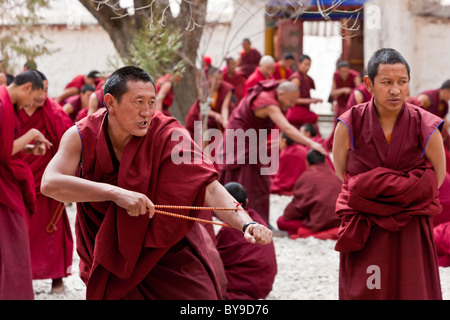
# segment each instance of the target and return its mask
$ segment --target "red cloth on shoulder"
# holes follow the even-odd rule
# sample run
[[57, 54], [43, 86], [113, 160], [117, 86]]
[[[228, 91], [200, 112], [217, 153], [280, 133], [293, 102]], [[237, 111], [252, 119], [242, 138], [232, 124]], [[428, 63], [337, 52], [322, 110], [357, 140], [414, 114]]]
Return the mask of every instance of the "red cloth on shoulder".
[[[87, 283], [87, 299], [151, 298], [158, 299], [220, 299], [220, 291], [209, 254], [202, 235], [198, 228], [198, 223], [188, 220], [157, 214], [151, 219], [146, 216], [130, 217], [125, 210], [112, 202], [78, 203], [78, 216], [76, 224], [77, 248], [80, 258], [80, 275]], [[85, 179], [113, 184], [126, 189], [146, 194], [154, 204], [165, 204], [193, 206], [203, 206], [206, 186], [217, 178], [217, 173], [208, 159], [204, 158], [199, 147], [192, 142], [187, 131], [173, 117], [167, 117], [155, 110], [149, 130], [144, 137], [133, 137], [124, 149], [118, 172], [114, 169], [107, 141], [107, 110], [94, 114], [76, 123], [83, 143], [83, 157], [80, 175]], [[200, 157], [202, 164], [175, 164], [171, 156], [179, 147], [179, 141], [171, 141], [172, 134], [175, 130], [191, 143], [191, 150], [185, 150], [192, 158]], [[192, 216], [197, 216], [200, 212], [188, 210], [170, 210], [175, 213]], [[189, 268], [182, 260], [193, 261]]]

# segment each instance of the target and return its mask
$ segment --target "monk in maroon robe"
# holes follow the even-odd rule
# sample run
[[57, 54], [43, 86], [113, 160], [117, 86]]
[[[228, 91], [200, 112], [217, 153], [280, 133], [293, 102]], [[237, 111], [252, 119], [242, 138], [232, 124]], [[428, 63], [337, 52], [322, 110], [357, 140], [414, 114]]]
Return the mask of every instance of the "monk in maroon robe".
[[281, 59], [275, 63], [275, 71], [273, 75], [276, 80], [288, 80], [292, 74], [292, 65], [295, 61], [295, 59], [293, 55], [289, 53], [287, 53], [283, 55], [282, 59]]
[[[221, 228], [217, 234], [217, 242], [216, 246], [223, 262], [227, 279], [227, 291], [225, 297], [226, 300], [250, 300], [265, 299], [272, 290], [273, 285], [277, 271], [277, 264], [275, 250], [273, 243], [268, 245], [253, 245], [245, 241], [238, 230], [227, 228]], [[247, 203], [246, 191], [244, 187], [238, 183], [230, 182], [224, 186], [231, 195], [240, 203]], [[245, 207], [249, 215], [253, 220], [258, 222], [267, 226], [265, 222], [256, 211]]]
[[292, 195], [293, 191], [294, 185], [298, 178], [306, 169], [306, 156], [308, 149], [302, 145], [296, 143], [282, 132], [281, 132], [279, 146], [280, 146], [279, 165], [279, 169], [271, 178], [270, 192], [274, 194], [287, 195]]
[[433, 216], [442, 211], [438, 198], [438, 189], [445, 177], [445, 159], [441, 136], [439, 130], [444, 122], [441, 118], [405, 102], [409, 89], [410, 72], [406, 60], [394, 49], [379, 49], [368, 62], [368, 75], [364, 80], [367, 88], [374, 96], [370, 102], [355, 106], [340, 116], [336, 129], [333, 156], [336, 172], [344, 183], [336, 204], [336, 212], [342, 220], [335, 249], [340, 252], [339, 299], [442, 299], [435, 244], [433, 238]]
[[[212, 101], [208, 119], [208, 129], [218, 129], [222, 131], [226, 128], [228, 121], [229, 115], [232, 111], [234, 107], [234, 103], [232, 101], [232, 94], [234, 89], [232, 85], [224, 81], [222, 72], [216, 68], [211, 68], [208, 80], [211, 90]], [[191, 107], [188, 112], [185, 119], [185, 126], [191, 135], [194, 140], [194, 121], [202, 121], [200, 111], [200, 104], [197, 100]]]
[[[449, 107], [448, 102], [450, 99], [450, 80], [447, 80], [442, 84], [440, 88], [425, 91], [418, 95], [417, 98], [422, 104], [422, 108], [444, 119], [445, 120], [448, 113]], [[446, 152], [447, 164], [447, 171], [450, 172], [450, 141], [448, 129], [449, 127], [448, 121], [445, 121], [443, 129], [441, 132]]]
[[81, 114], [86, 117], [87, 113], [87, 109], [89, 101], [91, 94], [95, 92], [95, 87], [91, 85], [84, 85], [81, 90], [80, 94], [74, 95], [68, 98], [62, 109], [69, 115], [70, 119], [74, 122], [81, 119]]
[[277, 220], [277, 224], [280, 230], [284, 230], [294, 239], [300, 237], [307, 237], [311, 236], [323, 239], [336, 239], [337, 233], [337, 229], [340, 224], [340, 220], [335, 214], [335, 208], [336, 200], [341, 190], [342, 183], [331, 168], [325, 162], [325, 156], [313, 150], [309, 150], [306, 159], [308, 164], [307, 168], [295, 182], [292, 201], [287, 205], [282, 216]]
[[159, 77], [155, 83], [157, 92], [157, 96], [156, 109], [162, 112], [167, 116], [171, 116], [169, 109], [173, 103], [174, 95], [174, 85], [180, 81], [181, 76], [175, 74], [167, 73], [160, 78]]
[[[23, 132], [34, 128], [38, 130], [53, 144], [43, 157], [30, 154], [24, 155], [24, 160], [29, 164], [34, 176], [35, 191], [37, 200], [37, 211], [31, 216], [30, 231], [30, 240], [31, 260], [33, 279], [52, 279], [52, 293], [60, 293], [64, 291], [63, 278], [71, 274], [73, 246], [73, 241], [69, 222], [64, 203], [59, 202], [40, 194], [40, 184], [42, 175], [46, 166], [58, 149], [59, 143], [63, 133], [74, 124], [69, 117], [58, 104], [44, 95], [30, 106], [19, 110], [18, 114]], [[48, 91], [48, 82], [45, 76], [40, 72], [44, 85], [44, 92]]]
[[[287, 109], [294, 104], [299, 94], [298, 87], [291, 82], [287, 81], [280, 84], [275, 79], [260, 82], [250, 90], [249, 94], [243, 98], [231, 115], [225, 132], [223, 154], [224, 163], [220, 167], [220, 180], [223, 185], [229, 182], [237, 182], [245, 187], [249, 200], [249, 207], [257, 211], [265, 221], [269, 222], [270, 190], [270, 181], [269, 174], [274, 174], [270, 166], [267, 171], [263, 169], [274, 164], [273, 159], [262, 159], [261, 155], [267, 148], [267, 138], [275, 126], [295, 141], [326, 153], [323, 146], [306, 137], [298, 130], [289, 123], [284, 115]], [[253, 135], [256, 141], [245, 142], [245, 134]]]
[[[318, 119], [318, 116], [310, 110], [310, 103], [318, 103], [322, 102], [322, 99], [311, 98], [311, 90], [315, 88], [314, 80], [307, 74], [311, 65], [311, 59], [308, 55], [303, 55], [299, 58], [297, 71], [290, 76], [289, 80], [295, 83], [299, 88], [300, 92], [300, 96], [296, 103], [296, 105], [288, 110], [286, 117], [291, 124], [298, 128], [305, 123], [316, 123]], [[316, 121], [313, 121], [314, 117]]]
[[[61, 141], [59, 151], [46, 168], [41, 184], [42, 193], [64, 202], [77, 202], [77, 218], [76, 225], [77, 251], [80, 257], [80, 276], [87, 286], [86, 299], [221, 299], [222, 287], [217, 278], [213, 262], [198, 222], [155, 213], [155, 205], [202, 206], [237, 208], [237, 211], [214, 211], [217, 217], [230, 225], [243, 231], [246, 239], [251, 242], [267, 244], [271, 242], [271, 233], [265, 226], [255, 223], [216, 180], [217, 173], [209, 160], [201, 154], [199, 147], [191, 140], [187, 131], [173, 118], [153, 110], [156, 94], [156, 89], [149, 74], [140, 68], [129, 66], [115, 71], [106, 82], [104, 99], [107, 110], [96, 113], [82, 120], [66, 132]], [[185, 216], [198, 217], [198, 210], [180, 209], [164, 209]], [[175, 162], [181, 148], [188, 155], [185, 162]], [[182, 144], [172, 139], [175, 133], [187, 140]], [[198, 157], [202, 163], [194, 162]]]
[[252, 74], [250, 74], [245, 83], [244, 96], [248, 94], [248, 90], [254, 86], [261, 81], [272, 79], [274, 79], [273, 74], [275, 70], [275, 62], [271, 56], [264, 56], [260, 59], [258, 67], [256, 67]]
[[224, 81], [229, 83], [234, 86], [234, 91], [233, 98], [235, 105], [238, 105], [244, 94], [245, 84], [246, 78], [243, 72], [236, 69], [237, 67], [237, 63], [235, 59], [229, 56], [226, 60], [226, 66], [222, 69]]
[[29, 166], [23, 159], [24, 153], [32, 153], [38, 155], [45, 155], [46, 149], [52, 145], [38, 130], [32, 129], [22, 135], [20, 123], [17, 117], [17, 110], [25, 106], [31, 105], [35, 99], [43, 95], [43, 86], [42, 79], [36, 71], [26, 71], [17, 75], [12, 83], [8, 87], [0, 85], [0, 299], [34, 299], [32, 280], [29, 240], [28, 234], [30, 222], [30, 217], [36, 210], [36, 197], [34, 191], [34, 182], [33, 175]]
[[239, 70], [243, 72], [246, 78], [250, 76], [258, 65], [260, 60], [262, 56], [257, 49], [252, 47], [251, 42], [248, 38], [244, 38], [242, 45], [243, 49], [239, 54], [239, 57], [237, 61], [238, 66]]
[[66, 99], [72, 96], [80, 94], [81, 90], [84, 85], [89, 85], [96, 86], [103, 80], [100, 76], [100, 73], [95, 70], [90, 72], [86, 75], [78, 75], [73, 78], [66, 86], [64, 90], [60, 95], [55, 98], [55, 101], [63, 107]]

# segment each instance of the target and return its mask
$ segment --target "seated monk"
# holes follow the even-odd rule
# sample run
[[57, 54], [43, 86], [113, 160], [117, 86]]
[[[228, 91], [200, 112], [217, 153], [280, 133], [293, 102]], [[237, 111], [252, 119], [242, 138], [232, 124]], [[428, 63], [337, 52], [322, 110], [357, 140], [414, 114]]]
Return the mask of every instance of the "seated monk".
[[287, 195], [292, 195], [294, 185], [299, 176], [306, 170], [306, 156], [308, 148], [302, 145], [296, 143], [283, 132], [279, 135], [279, 145], [280, 149], [279, 162], [279, 168], [275, 175], [271, 176], [271, 183], [270, 192], [274, 194]]
[[[224, 264], [225, 271], [228, 282], [227, 287], [227, 292], [225, 296], [226, 300], [249, 300], [264, 299], [271, 292], [275, 277], [277, 273], [277, 267], [275, 251], [273, 243], [266, 245], [250, 245], [244, 240], [240, 231], [227, 228], [221, 228], [217, 235], [217, 248]], [[247, 203], [248, 200], [245, 188], [237, 182], [230, 182], [223, 187], [240, 203]], [[245, 209], [253, 220], [265, 225], [265, 222], [257, 212], [244, 206]]]
[[336, 175], [326, 163], [324, 155], [314, 150], [309, 150], [306, 158], [308, 167], [302, 175], [297, 180], [294, 187], [294, 196], [291, 202], [287, 206], [283, 215], [279, 217], [277, 224], [280, 230], [286, 231], [292, 239], [301, 238], [312, 236], [321, 239], [336, 239], [340, 220], [335, 213], [335, 203], [341, 189], [342, 183]]
[[69, 116], [73, 122], [80, 120], [82, 113], [85, 117], [88, 114], [82, 111], [88, 108], [89, 101], [91, 94], [95, 92], [95, 87], [92, 85], [83, 85], [80, 94], [74, 95], [67, 99], [65, 105], [64, 103], [63, 109]]

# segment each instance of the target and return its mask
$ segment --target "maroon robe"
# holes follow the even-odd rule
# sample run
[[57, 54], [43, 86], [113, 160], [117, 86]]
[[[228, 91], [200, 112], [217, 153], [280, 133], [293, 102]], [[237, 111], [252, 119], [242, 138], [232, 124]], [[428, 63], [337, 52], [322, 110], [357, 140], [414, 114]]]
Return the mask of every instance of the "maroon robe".
[[[268, 130], [267, 135], [270, 134], [270, 129], [274, 129], [274, 123], [268, 118], [263, 119], [255, 116], [254, 111], [259, 108], [271, 105], [279, 106], [276, 94], [276, 89], [278, 85], [276, 80], [268, 80], [260, 82], [250, 90], [249, 94], [243, 98], [229, 118], [228, 127], [225, 131], [223, 155], [224, 164], [220, 165], [220, 175], [219, 180], [224, 185], [229, 182], [237, 182], [245, 187], [249, 201], [249, 208], [256, 210], [267, 223], [269, 221], [270, 189], [270, 179], [268, 175], [261, 175], [260, 170], [264, 166], [257, 157], [257, 163], [251, 164], [249, 160], [254, 155], [258, 153], [258, 148], [267, 148], [267, 140], [263, 140], [259, 135], [260, 130]], [[249, 145], [246, 141], [244, 150], [237, 150], [238, 143], [234, 143], [234, 150], [226, 150], [227, 131], [242, 129], [244, 133], [250, 130], [256, 130], [258, 140], [256, 144]], [[227, 152], [233, 152], [233, 163], [227, 163]], [[242, 159], [245, 164], [238, 163]]]
[[439, 199], [442, 206], [442, 212], [435, 216], [433, 220], [434, 228], [434, 240], [435, 240], [439, 266], [446, 267], [450, 267], [450, 174], [446, 172], [446, 176], [442, 184], [439, 189]]
[[[162, 106], [163, 110], [162, 111], [165, 115], [170, 116], [171, 116], [171, 112], [169, 110], [173, 102], [174, 96], [173, 90], [173, 86], [171, 83], [171, 88], [163, 100]], [[157, 93], [158, 93], [161, 87], [165, 82], [169, 82], [171, 76], [172, 75], [168, 73], [156, 80], [155, 85]]]
[[[78, 114], [82, 112], [82, 111], [88, 107], [82, 108], [81, 100], [81, 96], [78, 94], [67, 98], [66, 103], [72, 104], [73, 110], [69, 115], [69, 116], [72, 121], [73, 122], [77, 121]], [[87, 115], [87, 110], [84, 112], [86, 112], [84, 116]]]
[[12, 156], [14, 140], [21, 136], [21, 128], [13, 105], [8, 92], [6, 86], [0, 86], [0, 299], [34, 299], [34, 294], [33, 290], [28, 232], [30, 216], [36, 210], [33, 175], [28, 165], [23, 159], [23, 152], [21, 151]]
[[285, 68], [280, 65], [279, 66], [279, 62], [276, 62], [275, 65], [275, 71], [273, 75], [276, 80], [287, 79], [292, 75], [292, 71], [291, 68]]
[[276, 174], [272, 176], [271, 183], [270, 192], [275, 194], [286, 195], [292, 195], [295, 183], [300, 175], [307, 169], [306, 162], [306, 156], [309, 149], [301, 145], [294, 143], [280, 151], [279, 160], [279, 168]]
[[240, 53], [241, 60], [239, 65], [239, 69], [243, 72], [246, 78], [248, 78], [259, 64], [260, 58], [261, 60], [261, 55], [257, 49], [253, 48], [252, 47], [248, 53], [243, 50]]
[[[189, 220], [157, 214], [150, 220], [147, 215], [136, 217], [129, 216], [124, 209], [110, 201], [106, 202], [78, 203], [76, 227], [77, 250], [80, 257], [80, 276], [87, 285], [87, 299], [221, 299], [221, 290], [213, 267], [213, 263], [198, 223]], [[154, 204], [166, 205], [204, 206], [206, 186], [217, 178], [217, 173], [209, 160], [203, 157], [203, 164], [175, 164], [172, 160], [172, 153], [180, 142], [171, 140], [172, 133], [177, 130], [182, 133], [184, 138], [189, 139], [189, 134], [174, 118], [166, 116], [155, 110], [148, 133], [142, 137], [133, 137], [125, 148], [119, 165], [114, 152], [109, 146], [107, 130], [107, 110], [94, 114], [76, 123], [83, 143], [83, 159], [79, 174], [85, 179], [113, 184], [126, 189], [146, 194]], [[198, 217], [199, 212], [190, 210], [169, 210], [174, 213]], [[202, 157], [200, 148], [192, 142], [190, 155]]]
[[438, 117], [445, 118], [448, 112], [449, 108], [448, 102], [446, 101], [441, 101], [439, 97], [439, 95], [440, 89], [435, 89], [433, 90], [428, 90], [421, 93], [421, 95], [426, 95], [430, 98], [431, 105], [427, 107], [423, 106], [426, 110], [438, 116]]
[[[272, 243], [265, 245], [248, 243], [243, 236], [241, 231], [229, 228], [221, 228], [217, 235], [217, 248], [222, 259], [228, 281], [226, 299], [229, 300], [249, 300], [264, 299], [271, 292], [277, 271], [277, 265], [274, 244]], [[264, 220], [260, 217], [256, 211], [246, 208], [250, 217], [255, 221], [267, 226]]]
[[43, 106], [39, 108], [30, 116], [21, 108], [18, 113], [24, 133], [33, 128], [38, 129], [53, 145], [43, 156], [29, 155], [24, 155], [24, 160], [29, 164], [34, 176], [35, 187], [35, 191], [37, 199], [37, 211], [31, 216], [30, 231], [30, 239], [31, 259], [33, 279], [53, 279], [65, 277], [71, 274], [71, 270], [73, 249], [73, 241], [69, 222], [64, 203], [55, 200], [41, 194], [40, 189], [42, 175], [48, 163], [56, 153], [59, 146], [59, 141], [66, 130], [74, 124], [69, 117], [57, 103], [47, 98]]
[[[354, 70], [350, 69], [348, 78], [344, 81], [340, 76], [338, 71], [335, 71], [333, 78], [335, 84], [335, 88], [338, 89], [346, 87], [353, 88], [351, 89], [355, 88], [355, 78], [361, 75], [360, 74], [360, 73]], [[347, 103], [350, 96], [350, 94], [347, 94], [343, 93], [333, 99], [337, 102], [337, 109], [336, 116], [335, 114], [336, 119], [344, 112], [347, 110]]]
[[[191, 135], [192, 138], [194, 138], [194, 121], [201, 121], [200, 106], [197, 100], [191, 107], [188, 112], [185, 119], [185, 126]], [[218, 90], [217, 97], [214, 103], [214, 106], [210, 106], [212, 110], [218, 113], [221, 113], [223, 103], [226, 97], [230, 91], [233, 92], [233, 86], [223, 80], [222, 84]], [[223, 132], [223, 128], [217, 124], [216, 120], [212, 117], [208, 117], [208, 129], [219, 129]], [[230, 100], [229, 111], [229, 115], [232, 112], [234, 105]]]
[[312, 234], [338, 227], [340, 224], [340, 220], [335, 214], [335, 207], [336, 201], [341, 189], [342, 183], [331, 168], [325, 163], [320, 163], [309, 166], [300, 176], [295, 183], [293, 191], [294, 197], [284, 210], [283, 217], [284, 221], [291, 221], [296, 220], [301, 222], [301, 226], [311, 231]]
[[348, 99], [347, 106], [347, 110], [351, 108], [353, 106], [357, 104], [355, 100], [354, 93], [356, 91], [358, 91], [362, 93], [363, 95], [363, 101], [360, 103], [365, 103], [370, 101], [372, 97], [372, 95], [367, 89], [365, 85], [365, 83], [361, 83], [361, 84], [354, 88]]
[[270, 79], [274, 79], [273, 75], [271, 75], [267, 78], [262, 74], [258, 66], [254, 71], [247, 79], [245, 83], [244, 94], [243, 93], [244, 96], [248, 94], [249, 89], [251, 88], [261, 81], [269, 80]]
[[243, 97], [244, 93], [246, 77], [245, 77], [243, 72], [239, 71], [235, 71], [233, 75], [230, 75], [227, 71], [223, 72], [223, 80], [233, 85], [234, 87], [234, 96], [236, 99], [235, 104], [237, 105]]
[[[299, 105], [296, 105], [288, 109], [286, 116], [287, 120], [293, 125], [299, 129], [302, 125], [306, 123], [316, 123], [318, 119], [318, 115], [310, 110], [310, 104], [303, 104]], [[311, 98], [311, 89], [315, 89], [315, 84], [313, 79], [309, 75], [304, 75], [298, 71], [296, 71], [290, 76], [289, 81], [295, 78], [300, 80], [300, 84], [299, 88], [300, 92], [300, 98]]]
[[[343, 218], [335, 248], [340, 254], [339, 295], [341, 299], [441, 299], [440, 281], [433, 235], [432, 219], [441, 209], [437, 193], [437, 178], [430, 164], [424, 157], [425, 149], [429, 138], [443, 123], [442, 119], [405, 102], [399, 114], [389, 144], [381, 128], [372, 99], [370, 102], [353, 107], [338, 119], [349, 128], [349, 151], [347, 167], [343, 187], [336, 204], [336, 213]], [[375, 274], [379, 287], [370, 287], [369, 282], [373, 285], [371, 274], [375, 268], [379, 268], [379, 273]]]

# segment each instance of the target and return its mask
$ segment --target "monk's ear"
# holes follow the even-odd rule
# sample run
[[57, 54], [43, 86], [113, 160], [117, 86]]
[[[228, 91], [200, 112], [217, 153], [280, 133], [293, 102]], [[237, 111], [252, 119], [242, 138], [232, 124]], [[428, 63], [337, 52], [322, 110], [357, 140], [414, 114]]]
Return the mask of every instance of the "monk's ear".
[[373, 84], [369, 77], [367, 76], [364, 77], [364, 82], [366, 87], [369, 92], [373, 95]]
[[104, 95], [104, 103], [107, 109], [110, 114], [112, 113], [113, 115], [116, 104], [116, 99], [110, 93], [106, 93], [108, 94]]

